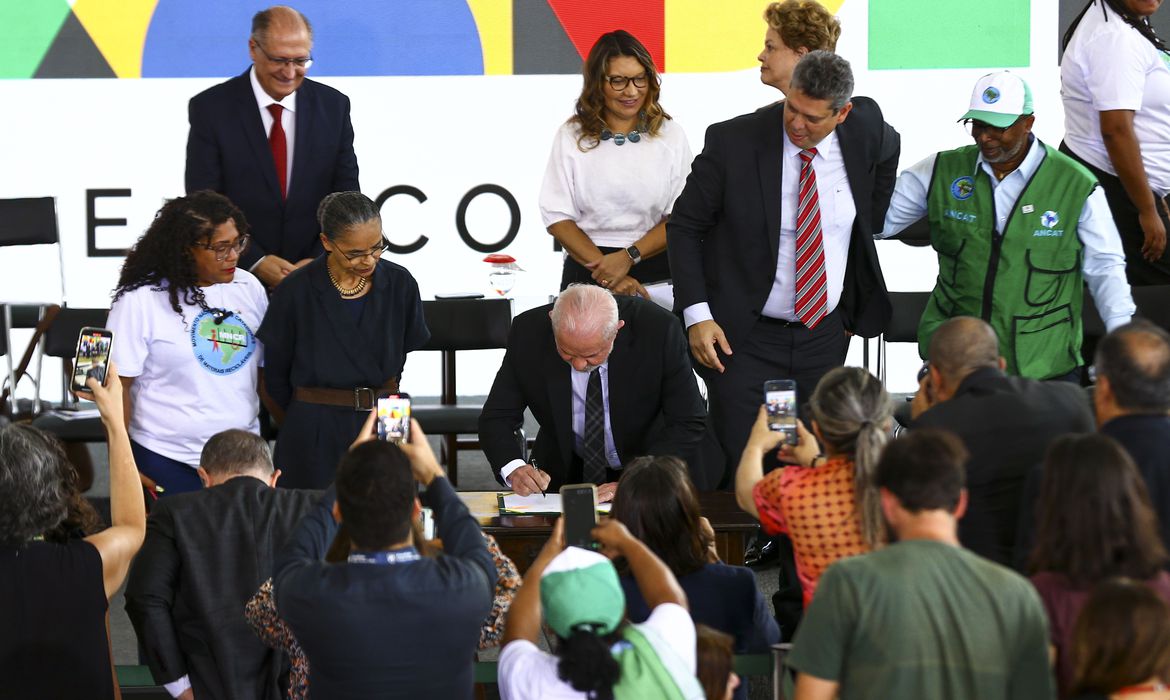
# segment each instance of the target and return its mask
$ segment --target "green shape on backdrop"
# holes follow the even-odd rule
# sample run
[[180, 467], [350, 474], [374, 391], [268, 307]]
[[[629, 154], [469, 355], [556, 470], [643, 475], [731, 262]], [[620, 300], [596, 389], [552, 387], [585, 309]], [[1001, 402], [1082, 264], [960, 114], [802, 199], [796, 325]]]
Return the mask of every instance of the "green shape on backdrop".
[[1026, 67], [1030, 65], [1030, 0], [984, 0], [962, 3], [944, 0], [869, 0], [869, 70]]
[[13, 78], [31, 78], [70, 12], [70, 5], [64, 0], [0, 0], [0, 79]]

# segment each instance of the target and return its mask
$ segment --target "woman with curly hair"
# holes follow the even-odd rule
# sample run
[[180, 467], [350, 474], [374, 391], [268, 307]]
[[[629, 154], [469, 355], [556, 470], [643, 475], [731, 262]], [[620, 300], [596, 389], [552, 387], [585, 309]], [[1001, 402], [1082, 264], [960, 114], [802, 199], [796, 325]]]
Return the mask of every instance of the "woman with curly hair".
[[555, 137], [539, 200], [542, 219], [549, 232], [566, 251], [560, 289], [574, 283], [597, 283], [615, 293], [648, 295], [643, 284], [670, 280], [666, 248], [666, 222], [690, 170], [692, 155], [686, 136], [659, 104], [660, 80], [652, 58], [641, 42], [623, 29], [603, 34], [591, 49], [583, 67], [583, 87], [573, 116], [560, 127]]
[[765, 10], [764, 18], [768, 25], [765, 37], [764, 49], [757, 58], [761, 65], [760, 78], [764, 84], [769, 85], [786, 94], [795, 64], [807, 53], [818, 50], [834, 52], [841, 32], [840, 21], [816, 0], [785, 0], [770, 3]]
[[239, 257], [248, 244], [248, 226], [241, 211], [224, 196], [210, 191], [202, 191], [167, 201], [126, 258], [114, 295], [108, 325], [114, 332], [113, 357], [121, 369], [132, 448], [146, 488], [160, 497], [202, 488], [196, 470], [203, 445], [213, 435], [233, 427], [259, 433], [259, 369], [263, 351], [254, 334], [267, 310], [267, 297], [262, 284], [249, 272], [237, 269]]
[[4, 679], [3, 697], [114, 699], [116, 691], [107, 632], [108, 602], [124, 581], [132, 558], [143, 542], [146, 519], [142, 494], [124, 422], [122, 388], [115, 362], [109, 366], [106, 387], [89, 377], [90, 392], [80, 394], [96, 402], [108, 440], [111, 526], [97, 533], [93, 511], [83, 506], [76, 473], [55, 438], [29, 425], [15, 424], [0, 428], [0, 621], [0, 674]]

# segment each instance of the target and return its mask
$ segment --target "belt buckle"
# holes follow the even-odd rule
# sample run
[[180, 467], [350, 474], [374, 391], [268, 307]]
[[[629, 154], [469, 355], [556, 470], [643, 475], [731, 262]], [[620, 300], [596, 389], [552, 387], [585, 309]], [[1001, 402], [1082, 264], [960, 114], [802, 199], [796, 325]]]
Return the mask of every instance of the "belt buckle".
[[[369, 411], [373, 410], [375, 401], [375, 389], [368, 387], [357, 387], [353, 389], [354, 406], [352, 410], [359, 411]], [[363, 406], [362, 398], [363, 394], [368, 397], [367, 405]]]

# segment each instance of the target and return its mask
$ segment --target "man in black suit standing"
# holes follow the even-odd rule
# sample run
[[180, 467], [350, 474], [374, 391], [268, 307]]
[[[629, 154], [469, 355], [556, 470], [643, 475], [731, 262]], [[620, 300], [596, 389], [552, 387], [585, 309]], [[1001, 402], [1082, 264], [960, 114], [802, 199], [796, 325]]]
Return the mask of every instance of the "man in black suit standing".
[[1010, 567], [1016, 561], [1017, 539], [1028, 527], [1030, 518], [1020, 518], [1021, 511], [1031, 513], [1028, 480], [1042, 462], [1051, 440], [1067, 433], [1089, 433], [1094, 427], [1088, 396], [1080, 386], [1065, 381], [1040, 381], [1006, 374], [995, 331], [985, 320], [961, 315], [943, 322], [932, 335], [928, 350], [929, 368], [913, 401], [911, 429], [933, 428], [950, 431], [959, 437], [970, 454], [967, 466], [968, 509], [958, 525], [959, 538], [963, 546], [982, 556]]
[[289, 273], [321, 253], [316, 215], [318, 204], [330, 192], [359, 190], [357, 160], [354, 151], [349, 98], [336, 90], [304, 77], [312, 62], [312, 29], [307, 19], [291, 7], [275, 6], [255, 14], [248, 44], [253, 66], [242, 74], [195, 96], [189, 103], [190, 126], [185, 177], [187, 193], [207, 188], [224, 194], [244, 212], [251, 229], [251, 245], [241, 254], [240, 265], [254, 273], [267, 287], [274, 287]]
[[229, 430], [213, 436], [202, 450], [200, 476], [207, 489], [156, 501], [148, 520], [145, 541], [131, 568], [126, 591], [126, 608], [155, 679], [176, 698], [274, 700], [284, 697], [279, 681], [288, 664], [283, 654], [264, 646], [247, 625], [244, 616], [245, 603], [272, 573], [274, 553], [283, 547], [296, 524], [318, 499], [320, 492], [273, 488], [281, 472], [274, 470], [267, 444], [261, 437], [243, 430]]
[[[686, 343], [676, 317], [652, 303], [632, 296], [615, 296], [601, 287], [573, 284], [560, 295], [554, 305], [538, 307], [518, 316], [513, 324], [505, 356], [480, 417], [479, 432], [482, 448], [499, 479], [522, 496], [580, 481], [598, 483], [598, 501], [612, 501], [620, 468], [634, 457], [646, 455], [675, 455], [687, 460], [693, 475], [697, 470], [695, 450], [703, 434], [705, 411], [687, 354]], [[524, 462], [515, 432], [522, 426], [525, 408], [530, 408], [540, 427], [529, 464]]]
[[708, 128], [704, 150], [697, 158], [667, 225], [668, 249], [675, 287], [675, 309], [683, 314], [691, 349], [708, 388], [712, 424], [730, 470], [737, 464], [762, 399], [765, 380], [795, 379], [802, 402], [807, 400], [822, 375], [845, 361], [849, 333], [873, 337], [882, 331], [892, 313], [872, 238], [880, 230], [895, 179], [900, 144], [898, 135], [884, 120], [874, 100], [852, 96], [853, 80], [849, 62], [827, 51], [813, 51], [797, 63], [785, 101]]
[[1143, 476], [1153, 506], [1159, 518], [1163, 543], [1170, 548], [1170, 334], [1147, 321], [1139, 319], [1111, 331], [1098, 345], [1095, 356], [1096, 384], [1094, 399], [1099, 432], [1117, 440], [1131, 456]]
[[[273, 588], [277, 608], [302, 647], [309, 661], [309, 687], [313, 698], [469, 699], [473, 692], [473, 662], [483, 622], [491, 609], [497, 572], [479, 526], [444, 475], [416, 421], [412, 421], [409, 442], [398, 445], [374, 439], [374, 412], [359, 441], [339, 462], [336, 481], [295, 532], [277, 562]], [[415, 548], [411, 525], [419, 515], [418, 485], [425, 487], [421, 502], [432, 508], [443, 555], [425, 557]], [[322, 561], [343, 521], [352, 542], [346, 563]]]

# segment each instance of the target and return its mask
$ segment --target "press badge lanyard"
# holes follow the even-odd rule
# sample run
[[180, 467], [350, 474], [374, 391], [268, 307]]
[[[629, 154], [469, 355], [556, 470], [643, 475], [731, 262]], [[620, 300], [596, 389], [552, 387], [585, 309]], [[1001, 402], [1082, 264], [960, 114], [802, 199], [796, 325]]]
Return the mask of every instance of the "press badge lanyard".
[[391, 565], [418, 561], [421, 557], [414, 547], [409, 547], [400, 550], [375, 552], [352, 552], [347, 559], [348, 563], [367, 564]]

